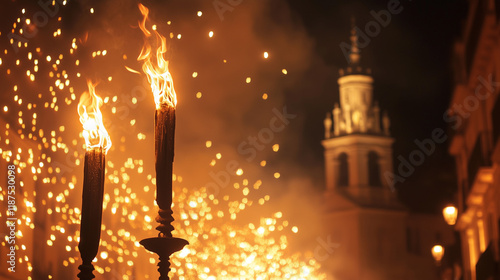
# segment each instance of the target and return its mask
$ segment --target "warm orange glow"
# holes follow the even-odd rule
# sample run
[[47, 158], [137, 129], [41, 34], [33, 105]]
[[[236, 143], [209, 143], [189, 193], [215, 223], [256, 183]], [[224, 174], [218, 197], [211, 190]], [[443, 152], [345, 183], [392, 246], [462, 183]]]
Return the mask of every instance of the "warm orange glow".
[[440, 262], [442, 259], [444, 255], [444, 248], [440, 245], [436, 245], [434, 246], [433, 246], [431, 251], [432, 251], [433, 258], [438, 262]]
[[[114, 39], [103, 37], [101, 31], [83, 26], [81, 37], [61, 24], [66, 15], [60, 12], [44, 29], [49, 42], [55, 37], [61, 42], [57, 46], [47, 43], [43, 36], [35, 40], [27, 40], [20, 32], [34, 26], [33, 19], [13, 18], [10, 45], [21, 50], [16, 54], [8, 47], [1, 51], [0, 70], [12, 83], [5, 87], [5, 92], [13, 92], [0, 107], [1, 114], [11, 116], [11, 121], [1, 120], [0, 154], [4, 162], [15, 165], [15, 171], [19, 176], [18, 216], [16, 230], [16, 271], [23, 279], [33, 277], [34, 235], [41, 246], [49, 246], [54, 260], [71, 270], [76, 270], [81, 261], [78, 250], [80, 235], [79, 227], [82, 210], [71, 203], [81, 194], [82, 172], [85, 156], [80, 152], [83, 142], [74, 135], [72, 127], [77, 124], [75, 118], [60, 118], [67, 109], [74, 111], [80, 95], [87, 90], [77, 111], [82, 112], [89, 143], [86, 148], [92, 149], [91, 144], [111, 145], [108, 136], [101, 133], [107, 112], [114, 112], [113, 126], [117, 133], [111, 133], [112, 127], [106, 122], [105, 127], [109, 134], [120, 135], [118, 141], [113, 137], [114, 146], [120, 154], [106, 160], [106, 189], [103, 200], [103, 219], [99, 252], [94, 262], [96, 273], [101, 279], [112, 279], [119, 275], [124, 275], [119, 279], [153, 279], [158, 275], [155, 268], [157, 257], [147, 252], [139, 243], [140, 239], [156, 232], [157, 205], [154, 200], [156, 179], [147, 163], [150, 158], [138, 149], [152, 141], [152, 131], [146, 130], [143, 121], [149, 116], [141, 117], [133, 113], [142, 100], [134, 89], [110, 95], [97, 88], [89, 90], [75, 86], [88, 74], [90, 68], [111, 65], [119, 60], [130, 65], [130, 55], [117, 48], [97, 48], [110, 45]], [[201, 185], [193, 185], [179, 174], [173, 174], [174, 188], [173, 204], [175, 236], [187, 239], [192, 244], [170, 258], [172, 274], [179, 279], [225, 280], [230, 279], [303, 279], [314, 280], [327, 279], [320, 269], [325, 264], [316, 259], [312, 251], [318, 244], [314, 238], [308, 246], [296, 246], [310, 229], [290, 223], [286, 211], [276, 213], [263, 211], [278, 206], [267, 193], [277, 165], [267, 165], [268, 157], [260, 157], [257, 161], [232, 168], [227, 186], [217, 196]], [[193, 167], [203, 167], [215, 172], [228, 170], [227, 163], [234, 159], [223, 139], [207, 137], [197, 143], [203, 150]], [[171, 24], [166, 13], [160, 12], [164, 25], [154, 26], [152, 20], [143, 19], [150, 33], [146, 37], [151, 45], [153, 65], [157, 65], [157, 46], [161, 46], [154, 29], [170, 39], [181, 38], [179, 21], [167, 30]], [[195, 10], [190, 12], [199, 32], [182, 34], [182, 40], [189, 39], [201, 43], [211, 40], [218, 44], [224, 39], [218, 26], [202, 26], [210, 22], [195, 16]], [[127, 80], [119, 72], [102, 70], [91, 74], [112, 88], [118, 83], [129, 87], [136, 82]], [[234, 82], [244, 86], [246, 76], [253, 83], [260, 81], [244, 67], [240, 67], [234, 73]], [[204, 67], [187, 65], [185, 79], [209, 77]], [[186, 97], [197, 102], [210, 102], [210, 89], [199, 88]], [[239, 58], [219, 52], [213, 66], [228, 67]], [[48, 216], [43, 236], [34, 232], [38, 214]], [[264, 93], [257, 85], [254, 97], [269, 101], [274, 91]], [[53, 1], [52, 10], [59, 9], [68, 1]], [[255, 51], [253, 57], [263, 61], [261, 47]], [[65, 278], [55, 270], [47, 279]], [[111, 106], [104, 112], [95, 113], [101, 104]], [[93, 7], [95, 20], [100, 20], [98, 7]], [[210, 11], [199, 11], [197, 15], [205, 17]], [[118, 39], [133, 39], [129, 33]], [[0, 200], [7, 200], [6, 195], [0, 191]], [[142, 74], [143, 70], [136, 67], [135, 73]], [[477, 261], [478, 248], [472, 256]], [[89, 5], [84, 12], [91, 15]], [[170, 48], [164, 57], [169, 60]], [[20, 139], [27, 142], [19, 147]], [[211, 29], [213, 37], [207, 38]], [[256, 172], [253, 165], [261, 167]], [[50, 187], [32, 188], [37, 185]]]
[[443, 216], [447, 224], [452, 225], [453, 225], [456, 223], [457, 217], [458, 212], [456, 207], [451, 205], [446, 207], [443, 210]]
[[157, 48], [155, 54], [152, 50], [152, 47], [149, 41], [149, 37], [153, 34], [146, 28], [146, 22], [148, 18], [149, 11], [150, 10], [140, 3], [139, 8], [144, 18], [139, 22], [139, 26], [145, 35], [146, 39], [138, 59], [139, 61], [143, 61], [143, 67], [142, 65], [143, 72], [147, 75], [154, 97], [157, 110], [164, 104], [168, 106], [175, 107], [177, 103], [177, 99], [171, 74], [168, 69], [168, 62], [164, 57], [167, 50], [166, 43], [166, 38], [158, 33], [156, 30], [153, 30], [156, 38], [156, 42], [161, 44]]
[[102, 147], [106, 154], [112, 144], [107, 131], [104, 126], [102, 119], [102, 115], [99, 107], [102, 106], [103, 102], [102, 98], [95, 93], [95, 84], [94, 86], [90, 80], [88, 83], [89, 91], [82, 94], [78, 107], [78, 113], [80, 117], [80, 121], [83, 126], [83, 136], [86, 143], [87, 149]]

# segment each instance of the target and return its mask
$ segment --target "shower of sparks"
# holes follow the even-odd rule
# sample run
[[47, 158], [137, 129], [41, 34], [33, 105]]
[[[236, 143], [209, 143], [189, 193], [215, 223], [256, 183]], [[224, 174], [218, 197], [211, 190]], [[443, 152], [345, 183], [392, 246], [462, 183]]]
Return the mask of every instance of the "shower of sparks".
[[[65, 278], [74, 277], [80, 262], [78, 251], [82, 177], [85, 146], [82, 142], [77, 118], [63, 117], [75, 115], [77, 95], [85, 90], [85, 79], [93, 73], [86, 73], [80, 64], [89, 61], [103, 60], [112, 55], [127, 58], [125, 54], [103, 49], [83, 51], [87, 36], [70, 38], [63, 28], [61, 12], [38, 32], [51, 34], [58, 44], [67, 48], [59, 53], [40, 38], [22, 40], [24, 32], [38, 28], [27, 17], [38, 11], [41, 7], [31, 6], [19, 11], [19, 18], [12, 22], [10, 42], [0, 54], [0, 74], [6, 82], [1, 86], [4, 105], [1, 118], [0, 153], [3, 160], [2, 167], [12, 163], [16, 166], [17, 190], [16, 275], [24, 279], [33, 279], [34, 265], [43, 263], [44, 259], [34, 254], [34, 244], [42, 247], [52, 265], [50, 269], [39, 268], [41, 274], [50, 279], [62, 274]], [[253, 208], [268, 203], [270, 196], [262, 193], [263, 179], [248, 179], [245, 170], [238, 168], [230, 194], [215, 196], [202, 187], [184, 186], [180, 174], [174, 175], [174, 214], [176, 218], [174, 235], [188, 240], [190, 245], [171, 257], [172, 273], [179, 279], [326, 279], [320, 271], [320, 266], [310, 253], [291, 252], [288, 243], [300, 229], [285, 220], [286, 213], [277, 212], [242, 225], [235, 220], [250, 214]], [[157, 258], [139, 245], [139, 241], [154, 231], [156, 211], [154, 203], [155, 176], [149, 172], [143, 159], [130, 157], [122, 161], [113, 160], [113, 155], [125, 152], [125, 144], [139, 148], [146, 139], [146, 132], [135, 130], [136, 138], [117, 137], [119, 143], [111, 148], [106, 165], [107, 170], [103, 210], [103, 221], [100, 248], [94, 263], [99, 279], [155, 279]], [[116, 116], [120, 99], [115, 93], [102, 91], [104, 113]], [[113, 125], [138, 129], [133, 114], [123, 120], [116, 118], [109, 130], [112, 134]], [[0, 185], [0, 203], [6, 204], [7, 188]], [[214, 150], [217, 143], [207, 140], [199, 145]], [[216, 151], [211, 167], [224, 157]], [[63, 11], [66, 1], [53, 1], [52, 6], [57, 5]], [[107, 76], [103, 83], [117, 81], [117, 77]], [[177, 79], [191, 79], [199, 74], [197, 69], [192, 76]], [[170, 38], [181, 38], [181, 34], [171, 33]], [[90, 8], [90, 13], [94, 16], [100, 11]], [[0, 33], [3, 42], [10, 34]], [[272, 149], [277, 153], [280, 147], [277, 143]], [[1, 211], [0, 216], [4, 220], [7, 212]], [[4, 248], [8, 245], [6, 239], [1, 242]], [[267, 166], [264, 159], [259, 166]], [[274, 172], [276, 180], [281, 174]], [[264, 94], [261, 99], [267, 99], [268, 95]], [[203, 14], [198, 10], [197, 18]], [[201, 91], [195, 97], [201, 98]]]

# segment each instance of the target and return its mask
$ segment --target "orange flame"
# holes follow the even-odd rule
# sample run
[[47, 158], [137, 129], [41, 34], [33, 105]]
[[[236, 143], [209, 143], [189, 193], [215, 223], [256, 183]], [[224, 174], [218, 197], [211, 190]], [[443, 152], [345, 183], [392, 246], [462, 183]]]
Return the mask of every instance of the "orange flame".
[[144, 72], [147, 76], [153, 92], [157, 110], [164, 104], [168, 106], [175, 107], [177, 103], [177, 99], [173, 84], [173, 80], [168, 68], [168, 61], [163, 57], [167, 50], [166, 43], [166, 38], [158, 33], [156, 30], [152, 30], [155, 34], [157, 43], [160, 43], [154, 55], [150, 42], [147, 40], [152, 34], [146, 27], [146, 22], [148, 18], [149, 11], [150, 10], [140, 3], [139, 8], [144, 17], [142, 21], [139, 22], [139, 26], [146, 38], [140, 54], [137, 61], [144, 61], [142, 68]]
[[102, 106], [103, 102], [102, 98], [95, 93], [95, 86], [89, 79], [88, 81], [89, 91], [82, 94], [78, 106], [78, 113], [80, 117], [80, 121], [83, 126], [83, 136], [85, 140], [87, 148], [88, 149], [99, 147], [103, 147], [105, 154], [109, 150], [112, 144], [107, 131], [104, 126], [102, 119], [102, 115], [99, 107]]

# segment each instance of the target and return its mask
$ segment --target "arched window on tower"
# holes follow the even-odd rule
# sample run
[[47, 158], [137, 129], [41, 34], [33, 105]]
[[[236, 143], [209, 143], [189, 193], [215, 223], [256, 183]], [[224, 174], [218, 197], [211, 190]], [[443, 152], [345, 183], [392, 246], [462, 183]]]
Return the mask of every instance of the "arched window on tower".
[[341, 153], [338, 157], [338, 186], [343, 187], [347, 187], [349, 184], [349, 174], [348, 159], [348, 155], [345, 153]]
[[371, 150], [368, 154], [368, 165], [369, 185], [372, 186], [381, 186], [380, 173], [379, 156], [376, 152], [372, 151]]

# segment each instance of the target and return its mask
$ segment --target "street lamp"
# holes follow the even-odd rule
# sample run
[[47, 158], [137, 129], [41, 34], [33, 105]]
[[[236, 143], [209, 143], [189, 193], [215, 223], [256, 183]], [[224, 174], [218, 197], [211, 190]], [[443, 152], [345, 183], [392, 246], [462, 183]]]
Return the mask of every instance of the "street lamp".
[[437, 263], [440, 263], [444, 255], [444, 248], [440, 245], [434, 245], [431, 250], [433, 258], [434, 258]]
[[456, 207], [452, 205], [450, 205], [444, 208], [442, 213], [443, 213], [444, 220], [450, 225], [454, 225], [456, 223], [458, 212]]

